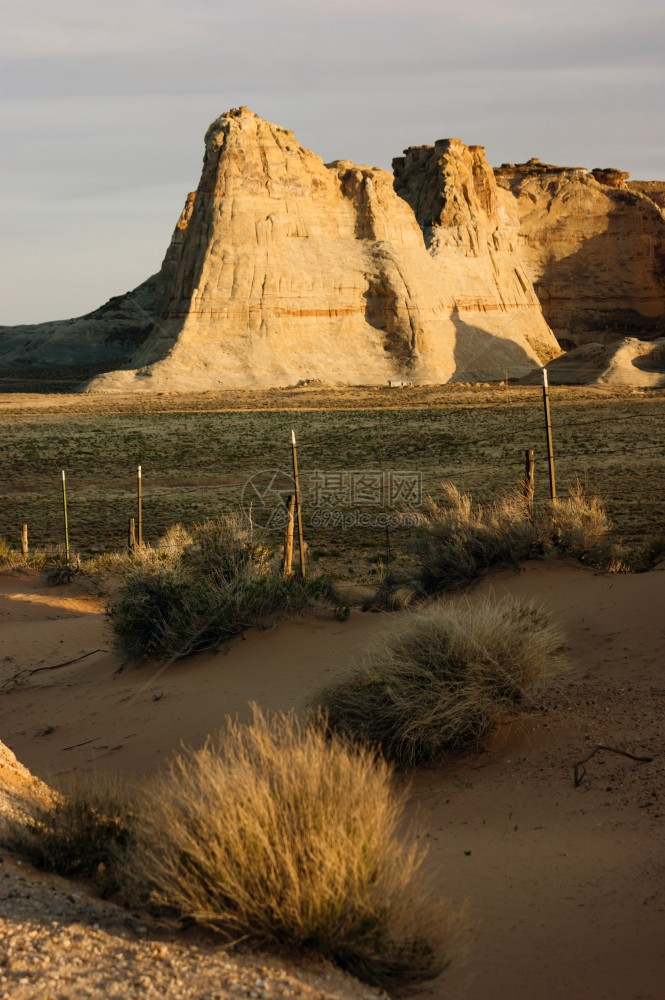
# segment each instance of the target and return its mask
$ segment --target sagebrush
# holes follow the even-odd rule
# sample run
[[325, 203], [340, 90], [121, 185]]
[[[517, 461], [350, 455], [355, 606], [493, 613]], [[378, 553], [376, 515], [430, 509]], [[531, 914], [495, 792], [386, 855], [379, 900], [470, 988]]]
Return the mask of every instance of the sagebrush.
[[107, 609], [118, 647], [128, 656], [146, 655], [158, 658], [183, 657], [215, 645], [251, 626], [262, 624], [277, 612], [300, 610], [325, 593], [326, 584], [323, 579], [304, 580], [296, 576], [284, 580], [277, 558], [271, 554], [266, 536], [246, 524], [239, 515], [230, 515], [194, 528], [190, 534], [179, 537], [166, 565], [153, 562], [133, 567], [125, 576], [124, 583]]
[[450, 752], [476, 745], [501, 718], [535, 706], [537, 696], [544, 683], [565, 667], [562, 632], [535, 604], [525, 604], [507, 597], [495, 605], [489, 599], [455, 602], [437, 602], [404, 618], [397, 631], [367, 651], [361, 663], [347, 675], [326, 688], [312, 700], [317, 709], [325, 711], [330, 729], [367, 745], [379, 747], [386, 758], [406, 767], [436, 762]]

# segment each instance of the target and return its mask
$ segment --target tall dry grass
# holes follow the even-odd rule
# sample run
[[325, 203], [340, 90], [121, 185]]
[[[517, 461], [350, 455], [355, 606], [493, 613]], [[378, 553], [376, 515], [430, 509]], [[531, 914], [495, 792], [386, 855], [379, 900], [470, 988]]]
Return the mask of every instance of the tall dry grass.
[[608, 540], [611, 524], [600, 498], [587, 494], [583, 487], [578, 483], [567, 496], [550, 503], [537, 521], [540, 544], [545, 554], [563, 555], [578, 558], [590, 557], [592, 561], [599, 563], [606, 561], [610, 551]]
[[420, 513], [420, 523], [415, 533], [413, 548], [421, 560], [420, 582], [427, 592], [457, 588], [478, 578], [486, 569], [498, 564], [513, 564], [521, 559], [527, 558], [537, 544], [537, 531], [531, 519], [529, 506], [524, 497], [517, 493], [511, 495], [488, 507], [476, 506], [470, 497], [452, 484], [444, 484], [442, 503], [427, 496]]
[[379, 747], [385, 757], [403, 767], [427, 764], [442, 759], [448, 752], [474, 745], [503, 717], [534, 706], [543, 684], [564, 668], [562, 633], [538, 607], [506, 598], [495, 605], [487, 599], [454, 603], [437, 602], [410, 615], [392, 635], [367, 651], [359, 667], [315, 696], [313, 704], [326, 713], [331, 730], [367, 745]]
[[609, 564], [610, 550], [607, 540], [611, 525], [599, 497], [589, 496], [578, 483], [568, 497], [533, 506], [521, 492], [516, 491], [487, 506], [475, 505], [471, 498], [452, 484], [444, 484], [443, 500], [438, 502], [429, 497], [425, 499], [412, 545], [421, 562], [419, 583], [426, 592], [452, 590], [471, 583], [492, 566], [509, 565], [538, 554], [583, 558], [597, 565]]
[[352, 747], [343, 738], [327, 736], [319, 719], [305, 726], [293, 714], [265, 717], [256, 707], [249, 726], [228, 721], [225, 730], [198, 750], [188, 750], [177, 757], [143, 794], [131, 864], [131, 878], [137, 887], [150, 886], [152, 901], [213, 929], [228, 941], [245, 940], [261, 946], [280, 946], [323, 955], [368, 982], [393, 988], [437, 976], [450, 960], [460, 916], [426, 890], [422, 875], [423, 849], [400, 833], [404, 795], [396, 792], [391, 782], [391, 768], [370, 750]]

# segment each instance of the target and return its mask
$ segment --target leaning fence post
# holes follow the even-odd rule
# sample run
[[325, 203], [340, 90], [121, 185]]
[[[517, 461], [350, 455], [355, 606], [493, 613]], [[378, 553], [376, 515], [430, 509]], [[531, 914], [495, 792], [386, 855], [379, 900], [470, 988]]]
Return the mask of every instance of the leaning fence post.
[[135, 518], [129, 518], [128, 525], [128, 548], [132, 553], [136, 546]]
[[28, 557], [29, 553], [28, 532], [28, 526], [25, 522], [22, 526], [21, 535], [21, 555], [24, 557]]
[[287, 513], [287, 520], [285, 528], [284, 543], [283, 574], [284, 579], [290, 578], [293, 574], [293, 569], [292, 565], [293, 559], [294, 531], [294, 523], [295, 495], [291, 494], [288, 498], [286, 503]]
[[550, 485], [550, 495], [552, 501], [556, 500], [556, 487], [554, 461], [552, 437], [548, 387], [548, 380], [547, 369], [543, 366], [543, 395], [545, 418], [545, 424], [547, 444], [548, 462]]
[[295, 490], [295, 500], [297, 516], [300, 566], [302, 579], [306, 577], [306, 570], [305, 553], [303, 532], [301, 500], [297, 456], [297, 451], [295, 430], [292, 429], [292, 449], [293, 471]]
[[65, 537], [65, 544], [66, 562], [69, 566], [70, 558], [70, 552], [67, 507], [66, 480], [65, 470], [63, 468], [62, 473], [62, 486], [63, 508], [63, 513]]

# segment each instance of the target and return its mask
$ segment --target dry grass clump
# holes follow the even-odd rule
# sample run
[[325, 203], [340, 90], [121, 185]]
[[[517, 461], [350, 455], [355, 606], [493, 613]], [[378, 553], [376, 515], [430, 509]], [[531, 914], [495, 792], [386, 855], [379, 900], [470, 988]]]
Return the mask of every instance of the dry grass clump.
[[583, 558], [599, 566], [607, 561], [608, 546], [606, 540], [611, 526], [600, 499], [588, 495], [578, 483], [569, 496], [532, 507], [523, 493], [515, 492], [486, 507], [474, 505], [470, 497], [451, 484], [444, 484], [444, 502], [438, 503], [429, 496], [424, 502], [413, 544], [414, 549], [421, 559], [420, 584], [428, 593], [456, 589], [471, 582], [492, 566], [510, 565], [537, 554]]
[[550, 503], [540, 516], [537, 522], [541, 544], [544, 552], [581, 558], [588, 556], [600, 562], [608, 551], [607, 540], [611, 524], [600, 499], [595, 496], [588, 496], [581, 485], [577, 484], [567, 498], [560, 498]]
[[207, 521], [194, 529], [189, 543], [183, 546], [180, 558], [181, 569], [206, 577], [228, 581], [250, 570], [255, 574], [266, 574], [270, 567], [270, 552], [267, 535], [260, 530], [252, 527], [243, 515], [234, 512], [217, 519]]
[[415, 766], [437, 761], [447, 753], [477, 743], [502, 717], [533, 706], [534, 700], [545, 681], [564, 667], [561, 632], [538, 607], [506, 598], [494, 605], [487, 599], [444, 604], [439, 602], [412, 614], [389, 639], [368, 651], [360, 665], [348, 676], [323, 690], [314, 701], [326, 713], [331, 730], [380, 748], [386, 757], [401, 766]]
[[74, 778], [61, 780], [50, 801], [36, 801], [28, 803], [21, 817], [10, 821], [4, 839], [8, 847], [26, 857], [35, 867], [65, 876], [85, 876], [93, 878], [104, 894], [117, 888], [118, 861], [131, 844], [132, 808], [126, 789], [110, 779], [96, 775], [78, 775]]
[[615, 544], [609, 548], [606, 564], [602, 567], [609, 573], [640, 573], [648, 571], [665, 559], [665, 537], [650, 540], [638, 546], [626, 547], [621, 544]]
[[259, 946], [281, 946], [323, 955], [370, 983], [394, 987], [436, 976], [450, 961], [453, 932], [460, 919], [441, 901], [434, 902], [419, 877], [424, 851], [399, 834], [403, 797], [392, 788], [390, 767], [367, 749], [353, 747], [339, 737], [328, 738], [320, 719], [304, 726], [293, 713], [266, 717], [254, 706], [254, 719], [248, 726], [227, 720], [226, 729], [199, 750], [186, 750], [144, 792], [130, 864], [132, 880], [150, 887], [152, 901], [215, 930], [227, 941], [245, 940]]
[[425, 498], [420, 515], [420, 523], [414, 539], [414, 548], [422, 561], [420, 581], [427, 592], [457, 588], [472, 581], [493, 565], [514, 563], [529, 556], [537, 542], [537, 532], [531, 520], [528, 503], [522, 495], [516, 493], [489, 507], [474, 505], [470, 497], [451, 484], [443, 484], [444, 500], [440, 504], [430, 497]]
[[193, 542], [191, 533], [177, 522], [170, 527], [154, 546], [145, 543], [130, 550], [126, 549], [113, 552], [108, 552], [83, 560], [82, 569], [85, 574], [91, 577], [102, 589], [113, 588], [114, 579], [123, 578], [139, 569], [156, 571], [172, 568], [177, 565], [182, 556], [184, 549]]
[[42, 570], [62, 564], [64, 560], [64, 546], [51, 546], [47, 549], [31, 550], [29, 556], [24, 556], [19, 549], [13, 548], [6, 540], [0, 539], [0, 571], [6, 572], [16, 570]]
[[175, 554], [166, 565], [150, 563], [136, 566], [128, 572], [117, 597], [110, 603], [108, 614], [119, 648], [129, 656], [147, 655], [159, 658], [183, 657], [215, 645], [253, 625], [261, 624], [278, 611], [302, 609], [321, 589], [320, 582], [293, 578], [285, 581], [270, 553], [263, 535], [247, 526], [239, 515], [232, 514], [196, 527], [188, 538], [174, 547]]

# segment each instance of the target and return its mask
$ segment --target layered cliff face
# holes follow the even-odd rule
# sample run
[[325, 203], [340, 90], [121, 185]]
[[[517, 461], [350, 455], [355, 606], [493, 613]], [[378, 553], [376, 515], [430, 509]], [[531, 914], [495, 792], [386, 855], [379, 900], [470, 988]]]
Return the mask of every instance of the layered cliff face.
[[396, 192], [411, 205], [423, 233], [425, 242], [443, 281], [453, 290], [457, 313], [465, 323], [474, 324], [479, 315], [495, 314], [497, 321], [493, 330], [505, 329], [507, 337], [524, 338], [544, 360], [553, 354], [552, 334], [542, 321], [538, 299], [521, 262], [517, 244], [518, 222], [502, 203], [501, 195], [482, 146], [467, 146], [457, 138], [436, 141], [434, 146], [410, 147], [403, 156], [393, 160]]
[[[241, 108], [222, 116], [208, 129], [202, 177], [196, 193], [189, 196], [160, 274], [157, 297], [165, 303], [152, 334], [133, 357], [128, 370], [102, 375], [91, 384], [93, 390], [162, 389], [209, 389], [214, 384], [232, 387], [285, 385], [312, 378], [345, 384], [379, 384], [394, 379], [428, 382], [500, 378], [508, 366], [515, 377], [559, 352], [518, 258], [512, 234], [503, 226], [496, 183], [481, 149], [453, 140], [434, 154], [408, 150], [396, 193], [390, 173], [340, 160], [326, 165], [288, 132]], [[434, 226], [411, 204], [411, 167], [417, 160], [425, 188], [443, 195]]]
[[657, 202], [664, 185], [628, 181], [629, 174], [613, 169], [595, 170], [590, 173], [581, 168], [559, 168], [533, 160], [526, 164], [503, 166], [494, 171], [508, 212], [517, 212], [519, 230], [518, 247], [524, 268], [534, 285], [545, 317], [560, 343], [566, 349], [592, 342], [607, 344], [627, 336], [649, 339], [665, 335], [665, 215]]

